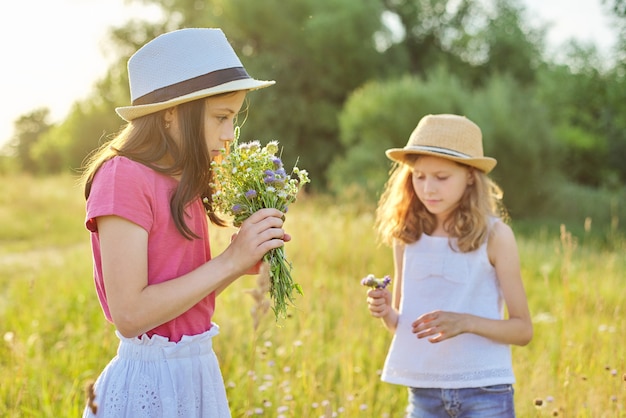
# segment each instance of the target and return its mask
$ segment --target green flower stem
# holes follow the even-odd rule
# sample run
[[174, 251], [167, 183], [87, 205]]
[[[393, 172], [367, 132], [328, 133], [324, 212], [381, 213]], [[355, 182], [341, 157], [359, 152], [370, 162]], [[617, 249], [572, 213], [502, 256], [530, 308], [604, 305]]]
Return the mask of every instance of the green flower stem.
[[294, 291], [303, 296], [302, 287], [294, 282], [291, 275], [291, 263], [287, 260], [283, 246], [269, 251], [264, 257], [264, 260], [269, 263], [270, 285], [270, 296], [273, 302], [272, 307], [277, 321], [280, 318], [286, 318], [287, 306], [295, 304]]

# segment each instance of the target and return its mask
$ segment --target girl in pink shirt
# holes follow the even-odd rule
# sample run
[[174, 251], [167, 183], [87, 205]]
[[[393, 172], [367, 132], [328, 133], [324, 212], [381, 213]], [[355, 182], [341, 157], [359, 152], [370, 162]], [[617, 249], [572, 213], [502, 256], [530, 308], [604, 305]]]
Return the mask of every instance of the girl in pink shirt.
[[262, 209], [245, 221], [229, 246], [219, 255], [212, 257], [209, 242], [207, 212], [212, 223], [223, 226], [225, 222], [211, 212], [211, 159], [234, 138], [234, 121], [249, 91], [272, 85], [274, 81], [260, 81], [249, 76], [221, 30], [193, 28], [166, 33], [147, 43], [129, 59], [128, 67], [132, 105], [115, 109], [128, 124], [112, 141], [104, 146], [89, 160], [83, 175], [87, 205], [86, 226], [91, 234], [96, 289], [105, 317], [115, 325], [120, 342], [118, 353], [99, 376], [93, 388], [93, 399], [84, 411], [84, 417], [230, 417], [223, 380], [211, 343], [219, 328], [212, 321], [216, 296], [241, 275], [257, 272], [263, 255], [291, 239], [283, 230], [283, 213], [274, 209]]

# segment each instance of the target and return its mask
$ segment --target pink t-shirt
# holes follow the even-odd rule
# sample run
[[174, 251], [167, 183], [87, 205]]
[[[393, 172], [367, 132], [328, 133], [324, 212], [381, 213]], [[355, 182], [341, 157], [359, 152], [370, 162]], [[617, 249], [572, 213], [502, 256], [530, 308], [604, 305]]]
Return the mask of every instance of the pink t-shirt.
[[[184, 275], [210, 260], [210, 252], [207, 217], [202, 203], [199, 198], [190, 203], [186, 209], [186, 223], [199, 239], [186, 239], [177, 229], [170, 211], [170, 199], [178, 181], [169, 176], [158, 173], [144, 165], [124, 157], [116, 157], [104, 163], [95, 176], [86, 206], [86, 227], [90, 232], [94, 266], [94, 276], [97, 293], [106, 319], [111, 320], [103, 279], [99, 237], [97, 229], [97, 217], [111, 215], [122, 217], [144, 228], [148, 233], [148, 284], [157, 284]], [[156, 334], [177, 342], [185, 335], [197, 335], [210, 329], [215, 306], [215, 293], [213, 292], [183, 314], [149, 331], [148, 336]]]

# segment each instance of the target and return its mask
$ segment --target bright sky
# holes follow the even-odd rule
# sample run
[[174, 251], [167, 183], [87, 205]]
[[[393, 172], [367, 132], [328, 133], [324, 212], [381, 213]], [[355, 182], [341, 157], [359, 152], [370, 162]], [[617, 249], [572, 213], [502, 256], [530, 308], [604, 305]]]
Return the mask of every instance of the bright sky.
[[566, 41], [572, 38], [587, 42], [594, 42], [603, 52], [608, 52], [614, 45], [618, 32], [610, 15], [608, 15], [607, 6], [603, 5], [603, 0], [522, 0], [526, 7], [533, 26], [537, 26], [538, 21], [548, 24], [547, 40], [555, 50]]
[[[107, 55], [101, 44], [109, 27], [121, 25], [134, 16], [154, 20], [159, 16], [156, 9], [143, 6], [127, 6], [123, 0], [13, 0], [4, 5], [0, 20], [0, 50], [2, 54], [2, 69], [0, 73], [0, 146], [11, 137], [13, 132], [13, 122], [20, 116], [40, 107], [48, 107], [51, 111], [52, 122], [59, 122], [66, 116], [73, 102], [87, 96], [95, 81], [103, 76], [114, 57]], [[593, 42], [605, 51], [613, 45], [616, 31], [611, 29], [611, 23], [601, 9], [601, 0], [524, 0], [535, 27], [541, 22], [551, 25], [548, 34], [548, 42], [555, 47], [571, 37], [585, 41]]]
[[108, 27], [123, 25], [128, 19], [139, 17], [155, 21], [159, 16], [157, 9], [144, 6], [125, 6], [125, 0], [12, 0], [3, 5], [3, 10], [0, 14], [0, 49], [2, 64], [0, 72], [0, 146], [13, 136], [13, 122], [22, 115], [40, 107], [48, 107], [51, 111], [51, 122], [59, 122], [67, 115], [72, 103], [88, 95], [95, 81], [103, 77], [114, 58], [103, 46]]

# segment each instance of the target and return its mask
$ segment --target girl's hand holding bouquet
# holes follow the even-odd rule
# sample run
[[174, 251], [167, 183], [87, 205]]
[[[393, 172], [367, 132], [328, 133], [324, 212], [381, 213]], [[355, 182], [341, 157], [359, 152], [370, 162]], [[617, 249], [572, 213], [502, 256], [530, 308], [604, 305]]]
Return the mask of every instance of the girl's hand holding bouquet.
[[[262, 259], [255, 264], [247, 270], [242, 274], [249, 275], [253, 275], [260, 274], [262, 267], [263, 263], [266, 262]], [[291, 236], [288, 234], [284, 234], [282, 238], [283, 242], [288, 242], [291, 240]], [[236, 233], [231, 236], [231, 242], [235, 240], [235, 239], [238, 235], [238, 233]]]

